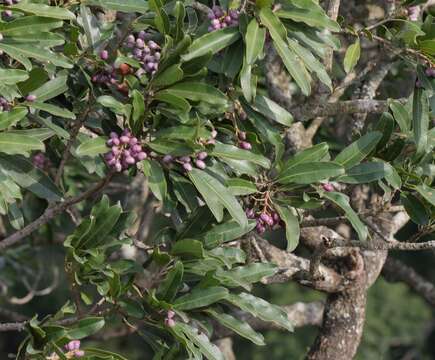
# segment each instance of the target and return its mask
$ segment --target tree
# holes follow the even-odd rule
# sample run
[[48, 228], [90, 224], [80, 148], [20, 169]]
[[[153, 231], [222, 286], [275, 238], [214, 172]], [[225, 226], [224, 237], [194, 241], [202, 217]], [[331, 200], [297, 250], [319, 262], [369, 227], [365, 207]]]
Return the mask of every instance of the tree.
[[[25, 334], [16, 352], [17, 359], [127, 359], [111, 350], [105, 339], [138, 333], [153, 354], [140, 354], [140, 359], [233, 359], [231, 337], [241, 336], [260, 346], [265, 344], [262, 330], [272, 328], [289, 330], [309, 324], [321, 327], [306, 359], [352, 359], [357, 352], [364, 326], [367, 292], [382, 272], [391, 280], [404, 282], [431, 305], [435, 305], [435, 287], [412, 268], [389, 256], [390, 252], [434, 249], [434, 155], [435, 24], [430, 1], [374, 1], [368, 14], [366, 5], [353, 2], [303, 0], [211, 1], [114, 0], [46, 1], [2, 1], [0, 94], [0, 243], [1, 331]], [[251, 293], [253, 285], [292, 282], [326, 293], [326, 302], [299, 303], [281, 307]], [[28, 317], [10, 308], [46, 296], [50, 302], [49, 312], [36, 310]], [[63, 287], [71, 300], [59, 306], [52, 290]], [[414, 234], [404, 242], [395, 235], [405, 226], [415, 226]]]

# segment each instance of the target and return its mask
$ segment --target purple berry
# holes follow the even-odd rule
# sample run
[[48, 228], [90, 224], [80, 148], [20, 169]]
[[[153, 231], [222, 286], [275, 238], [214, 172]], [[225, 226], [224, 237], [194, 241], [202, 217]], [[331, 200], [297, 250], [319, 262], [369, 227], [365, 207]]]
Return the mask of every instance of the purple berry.
[[149, 48], [154, 50], [159, 48], [159, 45], [153, 41], [151, 39], [148, 43], [148, 46]]
[[206, 165], [204, 161], [200, 160], [196, 160], [195, 163], [196, 167], [198, 167], [200, 169], [205, 169], [206, 167]]
[[263, 212], [260, 216], [260, 219], [267, 223], [268, 223], [271, 218], [268, 214], [264, 213]]
[[140, 30], [142, 31], [139, 31], [138, 36], [140, 39], [145, 40], [146, 36], [146, 32], [144, 30]]
[[36, 100], [37, 97], [35, 95], [31, 94], [30, 94], [28, 95], [27, 95], [26, 99], [28, 102], [32, 102]]
[[130, 138], [128, 136], [124, 135], [120, 137], [120, 140], [122, 144], [128, 144], [130, 140]]
[[174, 327], [176, 325], [175, 321], [171, 318], [166, 318], [165, 321], [165, 325], [169, 327]]
[[168, 319], [172, 319], [175, 315], [175, 312], [173, 310], [169, 310], [167, 313], [167, 317]]
[[143, 40], [139, 38], [137, 38], [135, 43], [137, 48], [144, 48], [144, 44], [145, 45]]
[[256, 227], [256, 229], [259, 234], [263, 234], [266, 230], [265, 226], [261, 224], [257, 224]]
[[163, 158], [163, 162], [165, 163], [169, 163], [172, 162], [173, 158], [171, 155], [165, 155]]
[[330, 183], [324, 183], [326, 184], [322, 184], [322, 188], [327, 192], [331, 192], [334, 191], [334, 186]]
[[115, 163], [114, 167], [116, 171], [117, 172], [121, 172], [122, 170], [122, 166], [120, 162], [119, 161]]
[[197, 154], [197, 158], [200, 160], [202, 160], [206, 159], [208, 155], [207, 152], [201, 152]]
[[181, 156], [179, 160], [184, 163], [189, 163], [191, 162], [191, 158], [188, 156]]
[[141, 161], [147, 158], [147, 154], [144, 152], [139, 152], [136, 156], [137, 160], [140, 161]]
[[241, 130], [238, 134], [239, 139], [242, 140], [246, 140], [246, 132], [242, 131]]
[[84, 356], [85, 354], [84, 350], [76, 350], [74, 353], [75, 357], [79, 358]]
[[131, 156], [129, 156], [125, 158], [125, 162], [128, 164], [135, 164], [136, 160]]
[[208, 14], [208, 19], [212, 20], [216, 18], [216, 17], [214, 13], [215, 12], [210, 11]]
[[100, 58], [103, 60], [107, 60], [109, 56], [108, 51], [106, 50], [102, 50], [100, 53]]
[[241, 148], [246, 150], [250, 150], [252, 149], [252, 145], [249, 142], [243, 141], [240, 144], [240, 146]]
[[246, 209], [245, 214], [246, 212], [246, 216], [250, 219], [256, 218], [255, 217], [255, 213], [253, 209]]
[[212, 130], [211, 133], [212, 138], [216, 138], [218, 133], [217, 132], [216, 130]]
[[191, 171], [193, 168], [191, 164], [189, 163], [185, 163], [184, 162], [183, 167], [186, 171]]

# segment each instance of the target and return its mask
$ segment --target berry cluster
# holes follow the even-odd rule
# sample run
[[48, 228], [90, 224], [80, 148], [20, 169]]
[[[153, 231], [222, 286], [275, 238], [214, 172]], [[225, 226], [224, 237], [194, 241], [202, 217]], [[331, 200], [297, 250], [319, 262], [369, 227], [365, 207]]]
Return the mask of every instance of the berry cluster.
[[167, 313], [166, 317], [164, 321], [165, 325], [169, 327], [174, 327], [175, 325], [175, 320], [173, 319], [175, 315], [175, 312], [171, 310], [170, 309]]
[[242, 131], [238, 131], [237, 135], [238, 137], [238, 143], [239, 147], [245, 150], [251, 150], [252, 148], [252, 147], [251, 143], [247, 142], [246, 139], [246, 132]]
[[239, 22], [239, 10], [229, 10], [228, 12], [224, 12], [221, 7], [217, 6], [213, 6], [212, 11], [207, 15], [210, 20], [210, 25], [207, 30], [210, 32], [220, 29], [232, 26], [238, 26]]
[[91, 81], [97, 84], [102, 84], [107, 86], [116, 84], [118, 81], [116, 75], [116, 71], [113, 67], [109, 67], [111, 68], [105, 69], [92, 76]]
[[193, 168], [192, 163], [194, 163], [197, 168], [201, 169], [205, 169], [207, 165], [206, 164], [204, 160], [208, 157], [208, 156], [207, 152], [203, 151], [191, 157], [189, 156], [184, 156], [176, 158], [170, 155], [165, 155], [163, 158], [163, 162], [167, 164], [169, 164], [175, 162], [182, 164], [182, 167], [187, 171], [191, 171]]
[[10, 104], [5, 98], [0, 96], [0, 112], [7, 111], [9, 111], [11, 109], [11, 105]]
[[[71, 341], [65, 345], [65, 351], [68, 351], [64, 354], [64, 358], [71, 359], [76, 358], [80, 358], [84, 356], [85, 356], [85, 351], [80, 349], [80, 340], [73, 340]], [[47, 360], [60, 360], [60, 356], [55, 353], [52, 353], [48, 358], [47, 356]]]
[[256, 230], [259, 234], [263, 234], [266, 231], [267, 227], [272, 228], [276, 225], [281, 225], [281, 219], [278, 213], [274, 212], [269, 213], [266, 209], [259, 213], [256, 213], [253, 208], [249, 208], [245, 210], [245, 212], [248, 219], [256, 219]]
[[32, 158], [32, 162], [34, 166], [42, 170], [46, 169], [49, 165], [50, 162], [48, 158], [46, 158], [45, 154], [41, 152], [37, 152]]
[[145, 31], [141, 31], [136, 35], [130, 34], [126, 39], [125, 46], [130, 49], [132, 53], [132, 57], [141, 62], [142, 67], [143, 71], [137, 73], [138, 76], [142, 75], [145, 72], [154, 75], [158, 68], [159, 63], [161, 56], [160, 47], [157, 43], [152, 40], [146, 41], [147, 35]]
[[127, 169], [138, 162], [147, 158], [147, 153], [143, 151], [142, 147], [137, 138], [133, 136], [129, 130], [125, 129], [120, 136], [114, 132], [110, 133], [110, 138], [107, 142], [107, 145], [112, 149], [104, 155], [107, 164], [117, 172], [120, 172]]

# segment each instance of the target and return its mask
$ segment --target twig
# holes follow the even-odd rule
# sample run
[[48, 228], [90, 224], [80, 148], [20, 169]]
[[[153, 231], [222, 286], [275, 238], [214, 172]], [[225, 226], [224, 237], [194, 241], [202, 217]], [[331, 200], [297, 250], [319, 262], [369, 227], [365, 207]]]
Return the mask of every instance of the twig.
[[99, 183], [92, 188], [75, 197], [71, 197], [62, 202], [57, 204], [53, 206], [49, 206], [41, 216], [37, 219], [20, 230], [11, 235], [0, 242], [0, 252], [4, 251], [7, 248], [17, 243], [22, 239], [29, 235], [43, 225], [47, 223], [52, 219], [67, 209], [71, 206], [80, 202], [97, 193], [108, 184], [112, 177], [114, 173], [109, 173], [107, 177], [99, 182]]
[[56, 185], [59, 185], [65, 166], [70, 156], [71, 148], [77, 137], [81, 127], [86, 120], [87, 116], [91, 110], [91, 106], [88, 106], [74, 125], [70, 133], [70, 137], [67, 143], [60, 163], [57, 171], [55, 177], [54, 181]]
[[386, 261], [383, 270], [383, 274], [385, 278], [389, 281], [393, 281], [395, 282], [400, 281], [405, 283], [413, 290], [418, 294], [422, 296], [431, 306], [435, 307], [435, 286], [430, 282], [417, 273], [413, 268], [405, 264], [400, 261], [390, 257], [388, 257]]

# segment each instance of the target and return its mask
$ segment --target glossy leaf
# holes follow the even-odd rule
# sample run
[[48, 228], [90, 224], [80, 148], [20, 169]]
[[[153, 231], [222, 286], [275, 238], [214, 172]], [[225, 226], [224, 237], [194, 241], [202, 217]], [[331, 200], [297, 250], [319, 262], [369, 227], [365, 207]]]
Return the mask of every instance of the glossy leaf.
[[346, 73], [348, 73], [353, 70], [357, 63], [360, 57], [361, 53], [361, 49], [360, 40], [358, 39], [354, 44], [350, 45], [346, 51], [343, 64], [344, 64], [344, 69]]
[[217, 180], [206, 172], [196, 169], [194, 169], [188, 173], [189, 177], [203, 197], [213, 214], [219, 222], [222, 221], [223, 215], [222, 207], [225, 207], [236, 221], [243, 227], [247, 226], [247, 218], [242, 208], [234, 196]]
[[211, 155], [218, 157], [228, 158], [238, 160], [245, 160], [250, 161], [261, 166], [265, 168], [270, 168], [270, 161], [265, 157], [261, 155], [255, 153], [251, 151], [241, 149], [233, 145], [224, 144], [219, 142], [217, 142], [211, 152]]
[[265, 28], [260, 27], [256, 19], [255, 18], [250, 21], [245, 36], [246, 50], [245, 55], [246, 61], [248, 65], [253, 65], [262, 52], [264, 47], [266, 32]]
[[195, 288], [189, 293], [176, 299], [174, 303], [174, 308], [178, 310], [182, 310], [186, 311], [207, 306], [222, 300], [226, 299], [229, 293], [226, 288], [217, 286], [218, 287], [200, 288]]
[[358, 235], [360, 241], [366, 241], [368, 235], [368, 231], [366, 226], [362, 223], [358, 216], [349, 204], [349, 197], [341, 193], [335, 192], [325, 192], [322, 196], [327, 199], [331, 201], [341, 208], [345, 212], [346, 216]]
[[3, 130], [15, 125], [27, 115], [28, 111], [25, 107], [15, 107], [11, 110], [6, 112], [0, 112], [0, 130]]
[[186, 62], [195, 58], [203, 56], [211, 52], [214, 54], [227, 47], [239, 39], [241, 36], [237, 27], [229, 27], [222, 29], [206, 33], [206, 34], [193, 41], [188, 49], [187, 53], [181, 57], [184, 62]]
[[88, 140], [82, 143], [78, 146], [76, 150], [76, 154], [79, 156], [89, 156], [93, 157], [100, 154], [106, 153], [110, 150], [106, 144], [107, 138], [105, 137], [97, 137], [95, 138], [91, 138]]
[[334, 162], [340, 164], [346, 168], [350, 168], [359, 163], [375, 148], [382, 137], [382, 133], [375, 131], [366, 134], [340, 152], [335, 159]]
[[51, 201], [59, 201], [63, 198], [61, 193], [54, 184], [49, 177], [40, 170], [36, 168], [28, 161], [22, 157], [0, 154], [0, 164], [3, 172], [5, 172], [15, 182], [21, 187], [25, 188], [41, 198]]
[[417, 154], [423, 153], [426, 149], [428, 138], [427, 134], [429, 125], [429, 114], [428, 103], [426, 95], [423, 89], [416, 87], [414, 90], [413, 100], [412, 115], [412, 123], [414, 138], [417, 148]]
[[272, 100], [266, 97], [261, 95], [257, 95], [254, 100], [254, 104], [253, 105], [255, 110], [256, 110], [265, 116], [285, 126], [290, 126], [293, 122], [293, 116], [285, 109], [276, 103]]
[[300, 233], [300, 229], [299, 222], [297, 216], [293, 213], [291, 209], [285, 207], [279, 206], [275, 204], [275, 208], [279, 215], [281, 219], [285, 224], [285, 228], [287, 243], [287, 252], [291, 252], [295, 250], [299, 243]]
[[293, 166], [290, 168], [286, 168], [278, 175], [277, 181], [283, 184], [295, 183], [296, 184], [310, 184], [315, 182], [344, 174], [344, 168], [340, 165], [336, 163], [332, 162], [312, 162], [310, 163], [303, 163]]
[[0, 132], [0, 152], [7, 154], [18, 154], [28, 156], [30, 151], [41, 150], [39, 151], [44, 151], [45, 149], [44, 143], [38, 139], [32, 137], [27, 135], [19, 134], [11, 134], [7, 132]]
[[368, 183], [379, 180], [385, 177], [391, 170], [390, 166], [382, 162], [366, 162], [355, 166], [347, 170], [345, 175], [340, 177], [338, 181], [345, 183], [355, 184]]

